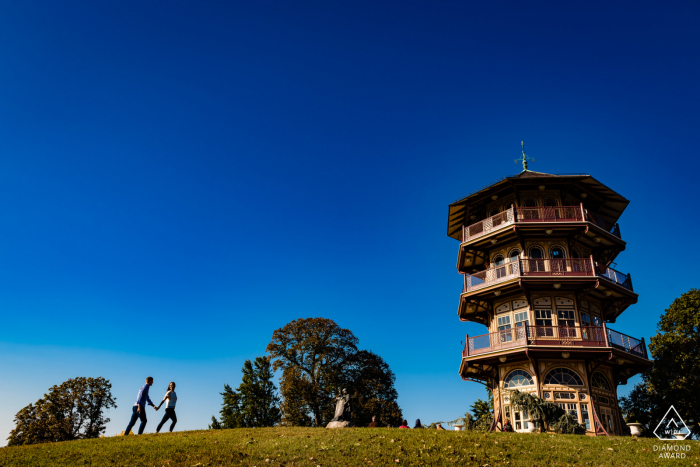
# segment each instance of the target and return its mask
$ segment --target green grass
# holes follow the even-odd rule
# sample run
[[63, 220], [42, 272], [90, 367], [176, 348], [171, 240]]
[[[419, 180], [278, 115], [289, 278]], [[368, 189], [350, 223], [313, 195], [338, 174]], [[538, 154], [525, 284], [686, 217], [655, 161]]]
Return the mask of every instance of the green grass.
[[[333, 466], [338, 465], [361, 466], [398, 465], [525, 466], [542, 467], [565, 466], [618, 466], [675, 465], [691, 466], [700, 464], [700, 443], [689, 441], [664, 443], [655, 439], [636, 440], [630, 437], [591, 437], [570, 435], [460, 432], [428, 430], [371, 429], [365, 428], [336, 430], [295, 428], [268, 428], [179, 432], [164, 434], [106, 438], [0, 449], [0, 466], [229, 466]], [[659, 459], [653, 445], [665, 444], [691, 446], [684, 459]]]

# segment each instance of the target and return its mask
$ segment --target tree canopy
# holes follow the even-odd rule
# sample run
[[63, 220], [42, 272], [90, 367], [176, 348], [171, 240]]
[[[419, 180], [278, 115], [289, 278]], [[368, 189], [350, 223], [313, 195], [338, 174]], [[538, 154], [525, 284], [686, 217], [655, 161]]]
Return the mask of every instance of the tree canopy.
[[242, 381], [238, 388], [234, 391], [227, 383], [224, 387], [222, 408], [220, 412], [221, 416], [221, 422], [212, 417], [211, 429], [228, 428], [261, 427], [273, 426], [280, 421], [279, 399], [276, 389], [272, 381], [273, 375], [269, 358], [263, 356], [256, 358], [254, 362], [246, 360], [242, 369], [243, 376]]
[[333, 417], [335, 402], [334, 397], [346, 388], [351, 397], [352, 420], [359, 425], [368, 424], [374, 414], [384, 423], [397, 424], [403, 415], [396, 401], [398, 396], [394, 386], [395, 377], [388, 364], [379, 356], [370, 351], [358, 350], [358, 340], [350, 330], [341, 328], [332, 320], [321, 318], [296, 319], [274, 332], [267, 350], [273, 360], [273, 369], [282, 371], [280, 390], [283, 399], [282, 406], [282, 424], [297, 426], [325, 426]]
[[51, 387], [48, 393], [34, 403], [26, 406], [17, 413], [14, 420], [16, 426], [10, 433], [8, 440], [9, 446], [74, 440], [99, 437], [105, 430], [110, 419], [104, 418], [103, 413], [106, 409], [116, 408], [115, 398], [111, 395], [111, 383], [102, 377], [94, 378], [78, 377], [66, 381], [60, 385]]
[[649, 373], [642, 375], [643, 382], [637, 385], [627, 397], [620, 398], [622, 408], [628, 422], [635, 421], [642, 424], [646, 432], [650, 434], [661, 420], [669, 407], [673, 405], [684, 420], [695, 438], [700, 437], [700, 399], [697, 395], [697, 389], [700, 385], [700, 357], [697, 351], [700, 347], [700, 290], [692, 289], [676, 299], [660, 318], [657, 328], [657, 334], [650, 339], [649, 350], [654, 361], [653, 368]]

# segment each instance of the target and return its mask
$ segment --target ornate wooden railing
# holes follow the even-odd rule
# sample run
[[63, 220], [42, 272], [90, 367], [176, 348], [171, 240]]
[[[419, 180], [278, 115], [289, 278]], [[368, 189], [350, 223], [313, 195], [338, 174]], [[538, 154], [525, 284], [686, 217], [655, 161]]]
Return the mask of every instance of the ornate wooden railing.
[[582, 206], [543, 206], [539, 207], [517, 207], [517, 215], [518, 213], [517, 222], [571, 222], [584, 220], [584, 214]]
[[605, 326], [532, 326], [528, 325], [471, 337], [467, 336], [467, 340], [463, 352], [464, 357], [517, 347], [530, 346], [594, 347], [612, 347], [648, 359], [644, 339], [639, 340], [606, 328]]
[[605, 272], [597, 274], [598, 276], [603, 277], [631, 291], [633, 291], [631, 275], [622, 273], [612, 268], [604, 268]]
[[648, 359], [646, 347], [643, 338], [640, 340], [618, 332], [608, 328], [607, 330], [609, 345], [614, 348], [617, 348], [626, 352], [632, 354]]
[[511, 224], [515, 221], [514, 209], [512, 206], [511, 208], [467, 227], [463, 227], [462, 238], [462, 242], [466, 242], [473, 239], [484, 235], [488, 233]]
[[504, 262], [502, 265], [496, 265], [480, 272], [465, 276], [463, 293], [469, 292], [505, 281], [517, 277], [521, 277], [520, 264], [520, 260]]
[[521, 272], [522, 276], [595, 276], [594, 263], [591, 257], [587, 258], [572, 258], [550, 259], [524, 259], [520, 260], [522, 264]]
[[462, 243], [467, 242], [514, 223], [526, 223], [539, 222], [543, 223], [556, 222], [577, 222], [588, 221], [593, 223], [621, 239], [618, 223], [612, 226], [594, 213], [590, 212], [580, 206], [548, 206], [511, 208], [488, 218], [462, 228]]
[[633, 292], [631, 277], [611, 268], [603, 268], [604, 272], [599, 273], [593, 258], [583, 258], [541, 259], [524, 259], [505, 262], [499, 265], [493, 265], [487, 269], [470, 275], [465, 275], [464, 284], [462, 293], [470, 292], [518, 277], [538, 276], [561, 277], [578, 277], [585, 276], [591, 277], [598, 276], [603, 277]]

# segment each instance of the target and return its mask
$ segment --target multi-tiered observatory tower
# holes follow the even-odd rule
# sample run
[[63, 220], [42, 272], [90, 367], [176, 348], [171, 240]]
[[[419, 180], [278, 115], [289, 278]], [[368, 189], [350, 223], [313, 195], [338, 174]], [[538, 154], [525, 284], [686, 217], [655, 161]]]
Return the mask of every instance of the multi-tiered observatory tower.
[[523, 151], [523, 171], [517, 175], [505, 178], [449, 205], [448, 236], [460, 241], [457, 269], [465, 278], [458, 309], [459, 320], [484, 324], [488, 329], [484, 335], [467, 337], [460, 368], [462, 379], [481, 382], [493, 391], [495, 412], [491, 430], [501, 430], [507, 418], [516, 431], [530, 431], [534, 428], [527, 413], [517, 411], [509, 404], [508, 389], [530, 392], [565, 409], [587, 427], [589, 434], [622, 434], [622, 419], [617, 398], [617, 386], [632, 376], [650, 367], [644, 339], [639, 340], [607, 327], [628, 307], [638, 301], [630, 276], [610, 267], [625, 245], [617, 222], [629, 201], [588, 174], [554, 175], [527, 170], [527, 157]]

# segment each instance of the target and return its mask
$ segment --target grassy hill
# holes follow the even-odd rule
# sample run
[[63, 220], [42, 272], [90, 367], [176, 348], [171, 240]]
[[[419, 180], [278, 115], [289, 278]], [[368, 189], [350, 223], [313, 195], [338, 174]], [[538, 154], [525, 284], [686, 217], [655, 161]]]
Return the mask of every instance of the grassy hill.
[[[0, 449], [0, 466], [208, 466], [330, 466], [339, 465], [358, 466], [405, 465], [534, 466], [612, 466], [677, 465], [692, 466], [700, 464], [700, 443], [692, 441], [662, 442], [655, 439], [636, 440], [630, 437], [591, 437], [570, 435], [460, 432], [428, 430], [370, 429], [366, 428], [337, 430], [294, 428], [271, 428], [198, 431], [106, 438]], [[659, 452], [654, 450], [654, 445], [691, 446], [684, 459], [659, 459]]]

